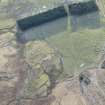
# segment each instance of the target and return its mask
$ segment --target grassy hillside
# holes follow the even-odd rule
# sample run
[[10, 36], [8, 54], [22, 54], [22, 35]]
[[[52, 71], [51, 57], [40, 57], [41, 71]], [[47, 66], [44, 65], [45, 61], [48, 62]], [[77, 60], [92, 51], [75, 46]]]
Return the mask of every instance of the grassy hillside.
[[79, 72], [82, 69], [86, 67], [90, 66], [94, 64], [97, 64], [95, 63], [99, 61], [97, 61], [102, 49], [105, 44], [105, 30], [102, 28], [99, 29], [89, 30], [88, 29], [79, 31], [77, 32], [72, 33], [68, 32], [60, 33], [59, 35], [53, 36], [47, 39], [52, 45], [57, 47], [59, 51], [63, 54], [64, 60], [64, 65], [66, 72], [70, 73], [70, 74], [75, 72]]

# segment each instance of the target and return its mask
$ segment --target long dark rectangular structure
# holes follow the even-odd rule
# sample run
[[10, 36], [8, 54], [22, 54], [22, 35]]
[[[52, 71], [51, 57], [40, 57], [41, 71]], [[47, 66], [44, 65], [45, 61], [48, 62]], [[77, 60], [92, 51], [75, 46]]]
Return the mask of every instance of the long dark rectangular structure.
[[73, 15], [79, 16], [82, 15], [87, 14], [93, 12], [100, 10], [99, 9], [95, 2], [96, 1], [91, 0], [93, 1], [89, 1], [84, 3], [73, 4], [69, 6], [70, 14]]
[[[37, 14], [36, 15], [27, 17], [23, 19], [17, 20], [17, 25], [20, 30], [24, 31], [33, 27], [35, 27], [45, 23], [53, 21], [60, 18], [68, 16], [67, 15], [67, 14], [64, 8], [64, 6], [59, 6], [61, 7], [54, 8], [45, 12]], [[78, 16], [86, 14], [92, 12], [97, 11], [99, 10], [97, 5], [96, 5], [95, 1], [89, 1], [87, 2], [80, 3], [70, 4], [69, 6], [69, 10], [71, 15], [75, 15]]]

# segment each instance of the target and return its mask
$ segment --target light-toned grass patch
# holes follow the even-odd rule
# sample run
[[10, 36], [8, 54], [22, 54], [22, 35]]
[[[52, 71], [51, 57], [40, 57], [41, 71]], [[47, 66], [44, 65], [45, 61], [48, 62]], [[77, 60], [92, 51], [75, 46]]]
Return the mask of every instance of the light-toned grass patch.
[[104, 45], [105, 41], [105, 30], [100, 28], [100, 29], [89, 30], [87, 29], [85, 30], [72, 33], [66, 32], [60, 34], [55, 36], [53, 36], [47, 39], [51, 44], [57, 47], [59, 51], [63, 54], [64, 60], [64, 65], [66, 72], [71, 73], [69, 74], [76, 72], [74, 71], [78, 72], [83, 68], [80, 66], [86, 67], [90, 66], [96, 63], [97, 61], [97, 59]]
[[15, 25], [15, 20], [13, 19], [0, 19], [0, 29], [9, 28]]

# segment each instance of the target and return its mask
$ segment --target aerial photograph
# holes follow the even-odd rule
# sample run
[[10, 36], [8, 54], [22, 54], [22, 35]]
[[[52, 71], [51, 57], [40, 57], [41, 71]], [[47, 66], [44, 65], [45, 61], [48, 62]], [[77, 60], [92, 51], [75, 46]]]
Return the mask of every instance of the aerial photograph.
[[105, 105], [105, 0], [0, 0], [0, 105]]

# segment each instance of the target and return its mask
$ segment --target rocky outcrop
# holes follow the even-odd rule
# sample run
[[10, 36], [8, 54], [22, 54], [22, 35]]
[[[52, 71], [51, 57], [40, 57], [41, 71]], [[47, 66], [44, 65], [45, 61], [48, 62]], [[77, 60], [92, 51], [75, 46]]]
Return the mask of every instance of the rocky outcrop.
[[[35, 41], [27, 43], [24, 49], [24, 56], [25, 60], [30, 67], [30, 70], [27, 77], [29, 79], [27, 80], [26, 80], [28, 84], [27, 85], [29, 86], [26, 86], [28, 90], [30, 90], [31, 93], [32, 91], [32, 97], [33, 95], [33, 94], [39, 96], [47, 96], [49, 92], [48, 92], [49, 90], [47, 89], [53, 88], [51, 87], [55, 85], [55, 82], [59, 76], [63, 71], [63, 66], [61, 62], [62, 62], [59, 54], [56, 54], [56, 53], [46, 42], [42, 41]], [[26, 92], [24, 93], [28, 93], [30, 92]]]
[[15, 58], [17, 57], [15, 57], [17, 54], [18, 49], [15, 36], [14, 33], [9, 32], [5, 32], [5, 33], [0, 34], [0, 104], [2, 105], [6, 105], [12, 98], [14, 94], [13, 93], [15, 86], [16, 82], [17, 84], [18, 78], [18, 74], [15, 67], [16, 65], [16, 60]]
[[89, 69], [87, 70], [82, 72], [80, 75], [73, 79], [69, 79], [63, 82], [58, 84], [55, 89], [54, 88], [52, 94], [55, 98], [55, 101], [52, 102], [51, 105], [104, 105], [105, 103], [105, 90], [104, 86], [105, 88], [104, 80], [105, 70], [103, 69]]
[[4, 71], [4, 69], [7, 69], [5, 66], [8, 62], [9, 57], [16, 54], [17, 52], [16, 46], [16, 42], [15, 39], [16, 41], [15, 36], [13, 33], [7, 32], [8, 33], [1, 34], [0, 39], [0, 60], [1, 58], [0, 63], [0, 71]]

